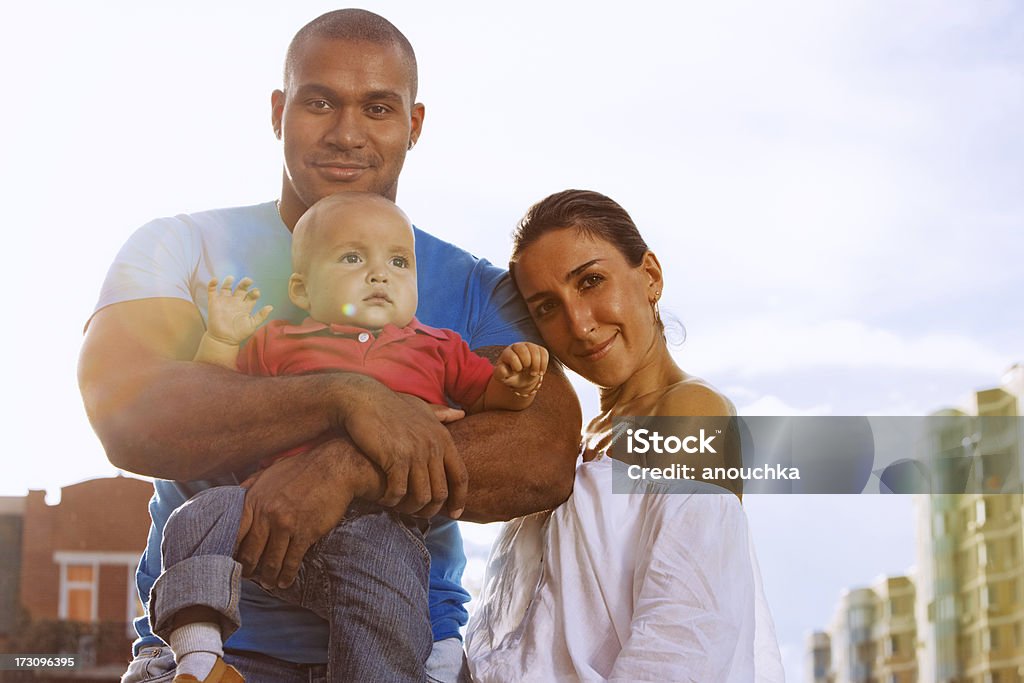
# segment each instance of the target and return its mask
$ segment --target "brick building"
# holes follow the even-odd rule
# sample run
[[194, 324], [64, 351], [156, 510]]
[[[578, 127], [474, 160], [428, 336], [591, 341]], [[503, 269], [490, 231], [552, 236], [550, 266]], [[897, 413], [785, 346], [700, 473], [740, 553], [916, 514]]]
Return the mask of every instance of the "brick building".
[[84, 665], [77, 670], [78, 677], [92, 673], [93, 680], [116, 680], [130, 657], [130, 642], [135, 638], [130, 621], [142, 612], [134, 587], [134, 573], [141, 551], [145, 546], [149, 523], [147, 505], [153, 489], [149, 482], [126, 477], [90, 480], [62, 488], [60, 504], [47, 505], [44, 491], [30, 491], [25, 498], [0, 498], [0, 644], [5, 652], [76, 653]]
[[17, 627], [20, 615], [20, 584], [22, 533], [22, 522], [25, 499], [21, 497], [0, 497], [0, 651], [7, 652], [7, 644]]

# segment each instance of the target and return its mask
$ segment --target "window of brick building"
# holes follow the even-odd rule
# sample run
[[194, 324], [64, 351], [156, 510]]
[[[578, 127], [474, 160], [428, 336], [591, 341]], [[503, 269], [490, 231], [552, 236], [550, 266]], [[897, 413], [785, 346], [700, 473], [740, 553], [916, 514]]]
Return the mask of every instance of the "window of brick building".
[[[145, 612], [137, 594], [134, 581], [138, 557], [136, 553], [106, 552], [59, 551], [54, 554], [54, 562], [60, 566], [60, 577], [58, 617], [62, 620], [81, 622], [95, 622], [99, 620], [99, 604], [101, 600], [99, 578], [101, 566], [105, 576], [110, 572], [123, 573], [127, 587], [126, 594], [119, 598], [125, 606], [124, 619], [129, 637], [134, 639], [135, 633], [131, 621]], [[103, 604], [108, 604], [112, 596], [105, 593], [102, 597]]]
[[96, 620], [97, 614], [97, 593], [98, 567], [94, 564], [62, 564], [59, 611], [59, 617], [63, 620], [83, 622], [92, 622]]

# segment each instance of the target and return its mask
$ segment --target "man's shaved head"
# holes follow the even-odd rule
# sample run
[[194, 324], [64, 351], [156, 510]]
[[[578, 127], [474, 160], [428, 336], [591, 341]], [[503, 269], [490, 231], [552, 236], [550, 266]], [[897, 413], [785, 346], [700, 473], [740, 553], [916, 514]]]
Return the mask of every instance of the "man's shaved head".
[[289, 45], [286, 56], [284, 75], [284, 90], [289, 88], [302, 45], [309, 39], [314, 38], [343, 41], [364, 42], [397, 48], [406, 63], [409, 74], [409, 82], [411, 89], [411, 101], [415, 101], [418, 85], [418, 73], [415, 53], [409, 41], [396, 27], [383, 17], [362, 9], [349, 8], [326, 13], [308, 23], [297, 32]]

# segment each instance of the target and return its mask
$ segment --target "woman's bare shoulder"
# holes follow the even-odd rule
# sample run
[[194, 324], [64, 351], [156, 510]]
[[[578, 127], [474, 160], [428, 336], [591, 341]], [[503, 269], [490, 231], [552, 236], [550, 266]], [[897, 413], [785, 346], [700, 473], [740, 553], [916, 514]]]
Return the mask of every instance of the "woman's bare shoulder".
[[662, 416], [715, 416], [732, 417], [736, 415], [735, 407], [729, 399], [708, 383], [698, 377], [689, 376], [669, 386], [655, 404], [653, 415]]

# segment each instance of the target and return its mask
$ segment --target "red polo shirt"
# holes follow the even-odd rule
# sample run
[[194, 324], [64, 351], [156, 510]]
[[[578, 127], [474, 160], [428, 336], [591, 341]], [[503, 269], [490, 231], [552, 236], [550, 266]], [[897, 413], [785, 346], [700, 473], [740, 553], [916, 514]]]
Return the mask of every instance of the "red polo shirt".
[[494, 368], [488, 360], [472, 352], [460, 336], [452, 331], [428, 327], [415, 319], [403, 329], [389, 324], [376, 335], [362, 328], [334, 324], [329, 325], [307, 318], [300, 326], [279, 320], [272, 321], [258, 330], [242, 349], [238, 361], [238, 369], [245, 374], [269, 376], [345, 371], [361, 373], [376, 379], [395, 391], [414, 395], [432, 404], [448, 404], [446, 397], [460, 406], [469, 406], [482, 396]]
[[[424, 325], [415, 319], [403, 329], [389, 324], [376, 335], [363, 328], [333, 324], [329, 325], [307, 318], [301, 325], [295, 325], [283, 320], [274, 320], [257, 330], [241, 350], [238, 360], [238, 370], [249, 375], [273, 376], [345, 371], [363, 374], [378, 380], [394, 391], [414, 395], [432, 404], [446, 405], [448, 398], [462, 406], [470, 406], [482, 395], [493, 373], [493, 367], [488, 360], [474, 353], [457, 333]], [[331, 435], [326, 435], [265, 460], [264, 467], [281, 458], [297, 455], [329, 439]]]

